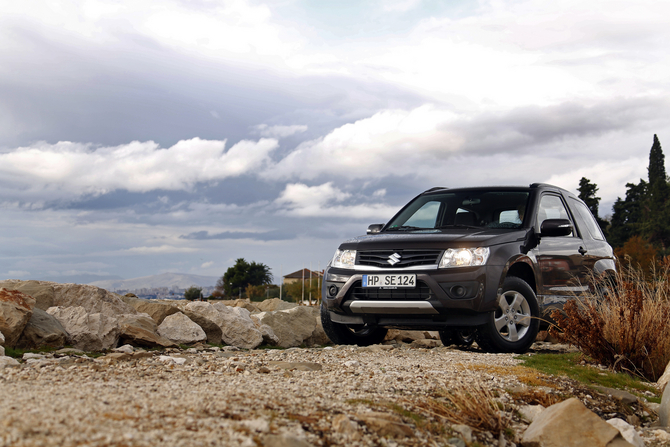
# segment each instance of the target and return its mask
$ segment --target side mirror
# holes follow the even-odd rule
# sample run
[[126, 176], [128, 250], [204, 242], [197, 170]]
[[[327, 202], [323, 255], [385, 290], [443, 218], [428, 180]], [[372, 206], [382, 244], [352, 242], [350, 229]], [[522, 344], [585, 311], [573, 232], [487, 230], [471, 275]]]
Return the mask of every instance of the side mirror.
[[371, 224], [367, 229], [367, 234], [378, 234], [384, 226], [384, 224]]
[[541, 226], [540, 233], [542, 237], [554, 237], [567, 236], [573, 233], [573, 229], [572, 225], [569, 220], [565, 219], [547, 219], [542, 222]]

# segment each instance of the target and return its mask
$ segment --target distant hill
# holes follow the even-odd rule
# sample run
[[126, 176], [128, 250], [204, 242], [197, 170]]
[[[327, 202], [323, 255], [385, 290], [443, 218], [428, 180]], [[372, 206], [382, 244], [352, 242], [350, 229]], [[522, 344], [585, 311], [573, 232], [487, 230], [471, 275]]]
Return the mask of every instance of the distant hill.
[[146, 288], [169, 287], [183, 288], [185, 289], [194, 285], [201, 287], [214, 287], [219, 277], [176, 273], [164, 273], [162, 274], [123, 280], [102, 280], [90, 282], [89, 284], [111, 291], [120, 289], [131, 290]]

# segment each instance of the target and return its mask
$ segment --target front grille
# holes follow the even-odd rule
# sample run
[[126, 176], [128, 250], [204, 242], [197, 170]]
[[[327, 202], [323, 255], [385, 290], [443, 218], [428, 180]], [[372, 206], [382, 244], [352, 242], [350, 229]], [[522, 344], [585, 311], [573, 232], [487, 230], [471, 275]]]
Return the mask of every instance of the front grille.
[[[385, 268], [401, 268], [415, 266], [435, 265], [439, 262], [439, 258], [442, 252], [441, 250], [372, 250], [368, 251], [359, 251], [356, 265], [372, 266]], [[388, 262], [395, 253], [400, 256], [399, 262], [392, 264]]]
[[361, 281], [356, 281], [349, 291], [347, 299], [370, 300], [396, 300], [400, 301], [423, 300], [429, 300], [432, 296], [432, 290], [422, 281], [418, 281], [415, 288], [382, 289], [380, 288], [363, 288]]

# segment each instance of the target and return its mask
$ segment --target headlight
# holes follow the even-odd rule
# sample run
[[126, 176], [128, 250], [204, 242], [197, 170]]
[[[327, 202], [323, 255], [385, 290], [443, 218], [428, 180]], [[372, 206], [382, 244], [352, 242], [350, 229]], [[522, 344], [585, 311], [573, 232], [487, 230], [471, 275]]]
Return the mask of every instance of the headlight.
[[476, 266], [480, 266], [485, 264], [488, 258], [490, 251], [488, 247], [479, 247], [475, 248], [447, 249], [443, 255], [439, 265], [440, 268], [462, 267]]
[[335, 254], [331, 262], [331, 267], [342, 268], [347, 268], [349, 269], [354, 268], [355, 264], [356, 254], [356, 250], [340, 250], [338, 249]]

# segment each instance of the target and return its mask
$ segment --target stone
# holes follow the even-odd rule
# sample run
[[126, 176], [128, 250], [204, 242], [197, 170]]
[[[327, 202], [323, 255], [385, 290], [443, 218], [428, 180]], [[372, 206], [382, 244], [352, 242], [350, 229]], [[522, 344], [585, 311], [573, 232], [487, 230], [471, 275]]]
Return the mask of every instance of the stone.
[[261, 344], [263, 340], [263, 336], [250, 316], [250, 312], [247, 309], [239, 307], [229, 307], [219, 303], [211, 305], [219, 312], [220, 318], [217, 322], [222, 330], [222, 341], [229, 345], [234, 346], [238, 348], [251, 349], [255, 348]]
[[321, 320], [320, 314], [315, 317], [316, 325], [314, 330], [310, 336], [304, 340], [304, 344], [309, 347], [318, 346], [332, 345], [331, 341], [326, 334], [323, 328]]
[[56, 306], [55, 301], [55, 293], [53, 287], [54, 283], [46, 281], [26, 280], [28, 281], [18, 280], [7, 280], [3, 281], [0, 281], [0, 288], [4, 288], [8, 290], [17, 290], [31, 296], [36, 300], [35, 307], [45, 311], [50, 307]]
[[47, 313], [55, 317], [61, 324], [68, 333], [68, 342], [76, 349], [87, 351], [98, 351], [107, 350], [116, 347], [120, 333], [120, 328], [117, 319], [100, 313], [88, 313], [84, 307], [80, 306], [73, 307], [53, 307], [48, 309]]
[[5, 342], [5, 338], [3, 334], [2, 333], [1, 331], [0, 333], [0, 346], [4, 346]]
[[166, 363], [171, 363], [179, 365], [181, 365], [185, 364], [187, 359], [182, 357], [168, 356], [164, 355], [160, 355], [158, 358], [159, 361]]
[[461, 435], [463, 440], [469, 445], [473, 441], [472, 434], [473, 432], [472, 428], [467, 425], [461, 424], [455, 424], [451, 426], [451, 429]]
[[279, 339], [278, 346], [285, 347], [297, 347], [303, 344], [303, 341], [312, 335], [316, 327], [316, 317], [319, 309], [306, 306], [297, 306], [287, 310], [280, 310], [272, 312], [262, 312], [255, 315], [262, 324], [266, 324], [271, 327], [274, 333]]
[[230, 307], [240, 307], [246, 309], [252, 313], [261, 311], [260, 310], [260, 309], [248, 299], [239, 299], [232, 301], [231, 304], [226, 304]]
[[0, 289], [0, 332], [2, 332], [5, 338], [4, 346], [9, 347], [15, 347], [24, 329], [32, 315], [35, 304], [35, 300], [31, 296], [19, 291], [14, 290]]
[[664, 391], [667, 384], [670, 380], [670, 361], [666, 366], [665, 370], [661, 377], [658, 379], [657, 383], [662, 391]]
[[524, 433], [522, 439], [522, 446], [527, 447], [543, 447], [588, 446], [597, 447], [632, 446], [622, 436], [617, 429], [600, 419], [597, 415], [586, 408], [582, 402], [575, 398], [570, 398], [560, 403], [550, 406], [539, 415], [535, 419]]
[[272, 312], [280, 310], [286, 310], [298, 307], [296, 303], [285, 301], [278, 298], [274, 298], [270, 299], [267, 299], [256, 304], [256, 307], [262, 312]]
[[5, 355], [5, 350], [4, 346], [0, 346], [0, 357], [6, 356]]
[[8, 366], [17, 366], [21, 364], [18, 361], [11, 357], [5, 356], [0, 356], [0, 369], [2, 369]]
[[411, 342], [410, 346], [417, 348], [423, 348], [430, 349], [435, 348], [442, 345], [441, 341], [430, 339], [421, 339], [419, 340], [415, 340]]
[[166, 317], [158, 327], [158, 333], [159, 335], [179, 344], [188, 344], [205, 341], [206, 339], [206, 335], [202, 328], [188, 318], [185, 314], [179, 312]]
[[645, 447], [645, 443], [636, 431], [634, 426], [619, 418], [613, 418], [606, 421], [618, 430], [621, 434], [625, 440], [636, 447]]
[[124, 314], [137, 314], [137, 311], [122, 300], [121, 296], [95, 286], [75, 284], [67, 284], [51, 283], [54, 290], [54, 306], [65, 307], [83, 307], [90, 314], [100, 313], [111, 318]]
[[32, 315], [22, 333], [16, 347], [27, 349], [43, 347], [47, 347], [61, 348], [65, 345], [68, 338], [68, 334], [63, 326], [58, 319], [39, 308], [34, 307]]
[[254, 315], [250, 315], [251, 320], [253, 321], [257, 329], [260, 331], [263, 338], [263, 343], [270, 345], [278, 345], [279, 339], [274, 333], [271, 327], [265, 324], [262, 324], [258, 318]]
[[120, 343], [125, 344], [130, 344], [134, 346], [153, 347], [176, 347], [175, 343], [166, 338], [159, 335], [157, 331], [157, 324], [148, 314], [127, 314], [119, 316], [120, 336]]
[[532, 423], [545, 409], [545, 407], [541, 405], [523, 405], [519, 407], [518, 411], [522, 419], [530, 423]]
[[339, 433], [343, 435], [347, 438], [353, 440], [357, 440], [361, 438], [360, 430], [359, 429], [359, 425], [344, 414], [339, 414], [333, 418], [332, 429], [335, 433]]
[[183, 313], [202, 328], [207, 337], [207, 342], [213, 344], [222, 344], [222, 331], [221, 324], [223, 324], [223, 319], [219, 312], [211, 303], [195, 301], [187, 304], [183, 310]]
[[362, 421], [370, 429], [374, 431], [380, 436], [405, 437], [410, 437], [414, 436], [414, 432], [410, 426], [402, 422], [402, 419], [398, 416], [390, 414], [378, 412], [371, 412], [367, 413], [361, 413], [356, 415], [356, 418]]
[[607, 395], [611, 396], [616, 399], [626, 404], [632, 404], [638, 401], [637, 397], [625, 391], [607, 387], [601, 386], [595, 386], [596, 389]]
[[133, 307], [138, 313], [146, 313], [154, 320], [157, 325], [160, 325], [167, 316], [174, 314], [180, 311], [177, 306], [156, 300], [150, 300], [137, 298], [136, 295], [128, 296], [132, 294], [127, 294], [120, 298], [127, 304]]
[[662, 395], [661, 403], [658, 411], [659, 417], [657, 424], [662, 427], [670, 427], [670, 387], [666, 387]]
[[265, 447], [313, 447], [313, 445], [309, 442], [304, 439], [291, 435], [287, 434], [277, 435], [269, 434], [262, 437], [262, 445]]
[[128, 344], [113, 349], [114, 352], [118, 352], [123, 353], [130, 354], [134, 353], [135, 350], [134, 350], [133, 346], [132, 346]]
[[416, 340], [422, 340], [427, 338], [426, 335], [429, 331], [416, 331], [400, 330], [392, 329], [388, 331], [385, 340], [394, 340], [397, 342], [407, 343], [411, 343]]

